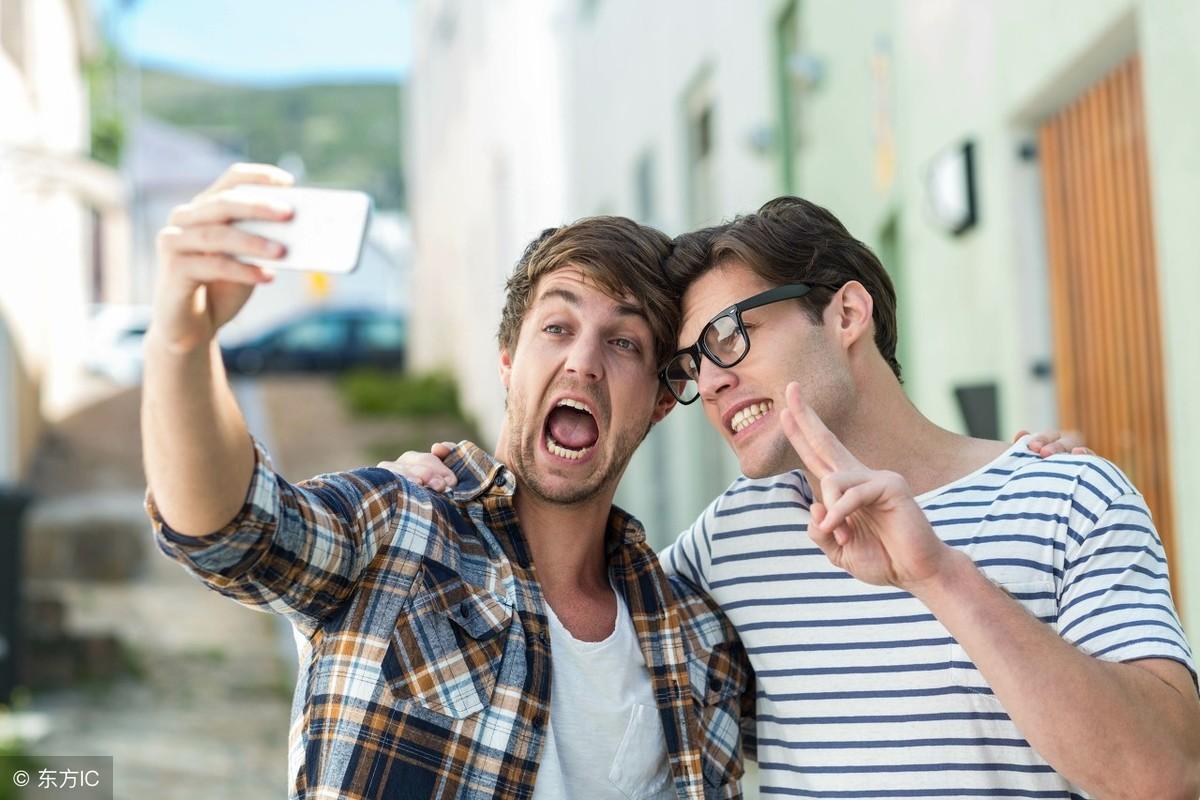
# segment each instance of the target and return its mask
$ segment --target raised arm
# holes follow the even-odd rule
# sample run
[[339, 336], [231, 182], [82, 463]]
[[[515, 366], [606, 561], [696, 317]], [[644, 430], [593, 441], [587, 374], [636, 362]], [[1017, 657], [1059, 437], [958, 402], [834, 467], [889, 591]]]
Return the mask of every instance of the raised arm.
[[273, 279], [265, 270], [237, 261], [237, 254], [279, 258], [282, 246], [232, 227], [233, 220], [253, 218], [281, 220], [290, 217], [289, 209], [231, 200], [224, 191], [245, 183], [288, 185], [292, 176], [267, 165], [235, 165], [192, 202], [175, 208], [158, 238], [159, 269], [156, 282], [151, 325], [146, 339], [142, 415], [145, 473], [161, 517], [179, 533], [202, 535], [219, 529], [235, 517], [246, 498], [255, 466], [253, 445], [223, 369], [215, 334], [244, 306], [256, 286]]
[[[241, 310], [256, 286], [272, 279], [266, 271], [237, 261], [237, 254], [278, 257], [283, 251], [267, 240], [238, 231], [231, 223], [244, 218], [287, 219], [290, 210], [236, 201], [225, 190], [244, 183], [287, 185], [291, 176], [266, 165], [237, 165], [192, 202], [176, 208], [159, 238], [160, 265], [151, 330], [147, 338], [142, 422], [149, 493], [147, 504], [159, 547], [215, 590], [249, 606], [284, 614], [304, 628], [326, 616], [352, 594], [383, 543], [393, 542], [401, 515], [430, 524], [429, 506], [414, 510], [407, 483], [386, 470], [367, 469], [324, 475], [298, 485], [289, 484], [272, 469], [268, 454], [252, 440], [225, 375], [216, 340], [217, 330]], [[411, 534], [412, 553], [401, 540], [392, 556], [391, 591], [402, 592], [411, 579], [425, 528], [418, 522], [402, 529]]]

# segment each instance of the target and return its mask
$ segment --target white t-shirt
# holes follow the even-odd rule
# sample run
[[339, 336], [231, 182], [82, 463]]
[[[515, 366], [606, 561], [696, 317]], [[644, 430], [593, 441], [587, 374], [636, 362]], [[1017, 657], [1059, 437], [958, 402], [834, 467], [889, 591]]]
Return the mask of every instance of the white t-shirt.
[[[1029, 746], [964, 650], [921, 602], [900, 589], [864, 584], [832, 564], [807, 536], [811, 491], [799, 471], [760, 480], [738, 479], [662, 557], [664, 565], [710, 593], [738, 630], [757, 675], [757, 750], [763, 796], [909, 798], [998, 796], [1064, 798], [1082, 796]], [[1057, 456], [1043, 461], [1027, 451], [1024, 439], [979, 471], [916, 498], [941, 539], [970, 556], [982, 572], [1082, 651], [1110, 662], [1162, 657], [1182, 662], [1196, 675], [1193, 658], [1172, 603], [1164, 551], [1142, 497], [1115, 465], [1097, 457]]]
[[546, 603], [551, 638], [552, 672], [551, 714], [533, 796], [534, 800], [585, 798], [589, 800], [660, 800], [674, 796], [663, 729], [655, 703], [651, 681], [626, 604], [617, 591], [617, 617], [613, 632], [601, 642], [575, 640]]

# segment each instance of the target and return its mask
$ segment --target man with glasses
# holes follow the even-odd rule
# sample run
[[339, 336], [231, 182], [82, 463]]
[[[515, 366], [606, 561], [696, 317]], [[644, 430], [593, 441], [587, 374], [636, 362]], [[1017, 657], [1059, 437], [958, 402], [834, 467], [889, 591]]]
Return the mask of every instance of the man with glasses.
[[494, 455], [466, 441], [447, 454], [457, 489], [443, 498], [379, 468], [327, 474], [294, 486], [275, 473], [265, 450], [251, 438], [224, 373], [215, 334], [272, 275], [238, 257], [280, 258], [282, 246], [236, 228], [237, 219], [288, 220], [289, 208], [241, 199], [227, 190], [240, 184], [288, 185], [290, 175], [263, 165], [238, 165], [194, 201], [176, 209], [159, 237], [160, 263], [153, 320], [147, 340], [142, 420], [150, 513], [159, 547], [213, 589], [251, 607], [287, 616], [302, 643], [289, 762], [292, 798], [653, 798], [739, 798], [742, 714], [752, 712], [749, 666], [736, 636], [710, 600], [665, 576], [637, 521], [611, 504], [619, 480], [638, 442], [675, 404], [656, 372], [675, 345], [679, 308], [661, 267], [671, 242], [664, 234], [620, 217], [596, 217], [546, 231], [528, 247], [507, 284], [498, 362], [508, 410]]
[[743, 474], [662, 557], [665, 565], [715, 598], [738, 630], [758, 677], [757, 744], [764, 793], [806, 797], [1114, 797], [1195, 798], [1200, 792], [1200, 714], [1194, 661], [1171, 599], [1164, 551], [1141, 495], [1114, 464], [1086, 455], [1037, 460], [1024, 446], [967, 438], [942, 429], [920, 414], [901, 390], [894, 291], [879, 260], [824, 209], [798, 198], [780, 198], [724, 226], [681, 237], [667, 265], [683, 296], [682, 348], [667, 363], [661, 376], [681, 404], [696, 402], [735, 453]]

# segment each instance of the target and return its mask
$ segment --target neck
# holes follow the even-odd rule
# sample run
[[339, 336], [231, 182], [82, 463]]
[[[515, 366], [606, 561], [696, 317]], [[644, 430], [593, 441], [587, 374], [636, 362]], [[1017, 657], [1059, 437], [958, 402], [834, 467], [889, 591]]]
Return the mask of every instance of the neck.
[[[514, 497], [514, 506], [544, 593], [551, 598], [570, 593], [605, 594], [611, 592], [608, 581], [605, 542], [615, 486], [582, 503], [566, 505], [540, 498], [529, 489], [522, 476], [516, 474], [517, 488]], [[502, 428], [495, 452], [498, 459], [507, 463], [513, 462], [505, 457], [510, 452], [508, 432], [506, 423]]]
[[513, 502], [544, 592], [550, 598], [566, 593], [610, 593], [607, 571], [605, 543], [612, 498], [611, 493], [579, 505], [566, 506], [546, 501], [533, 495], [518, 478], [518, 488]]
[[925, 417], [909, 400], [886, 364], [881, 361], [856, 378], [857, 398], [847, 415], [839, 420], [839, 430], [834, 431], [850, 451], [870, 468], [897, 472], [905, 478], [916, 496], [967, 475], [1000, 455], [1007, 447], [1006, 443], [967, 437], [942, 428]]

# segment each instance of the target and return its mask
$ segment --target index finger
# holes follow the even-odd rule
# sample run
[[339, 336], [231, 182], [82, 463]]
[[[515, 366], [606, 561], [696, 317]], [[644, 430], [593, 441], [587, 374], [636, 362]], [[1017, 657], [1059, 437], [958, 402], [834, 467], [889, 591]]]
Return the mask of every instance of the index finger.
[[210, 186], [200, 194], [200, 198], [238, 185], [251, 184], [291, 186], [294, 182], [294, 177], [286, 171], [273, 165], [256, 163], [238, 163], [233, 165]]
[[294, 214], [290, 207], [272, 202], [239, 200], [211, 194], [199, 201], [180, 206], [173, 210], [168, 220], [169, 224], [181, 227], [208, 224], [220, 224], [245, 219], [258, 219], [280, 221], [288, 220]]
[[[811, 452], [812, 463], [801, 457], [819, 480], [834, 471], [859, 470], [865, 467], [841, 442], [826, 426], [814, 409], [803, 400], [798, 383], [791, 382], [785, 390], [785, 398], [797, 428], [798, 438], [803, 439], [805, 447]], [[797, 439], [792, 439], [794, 446]]]

